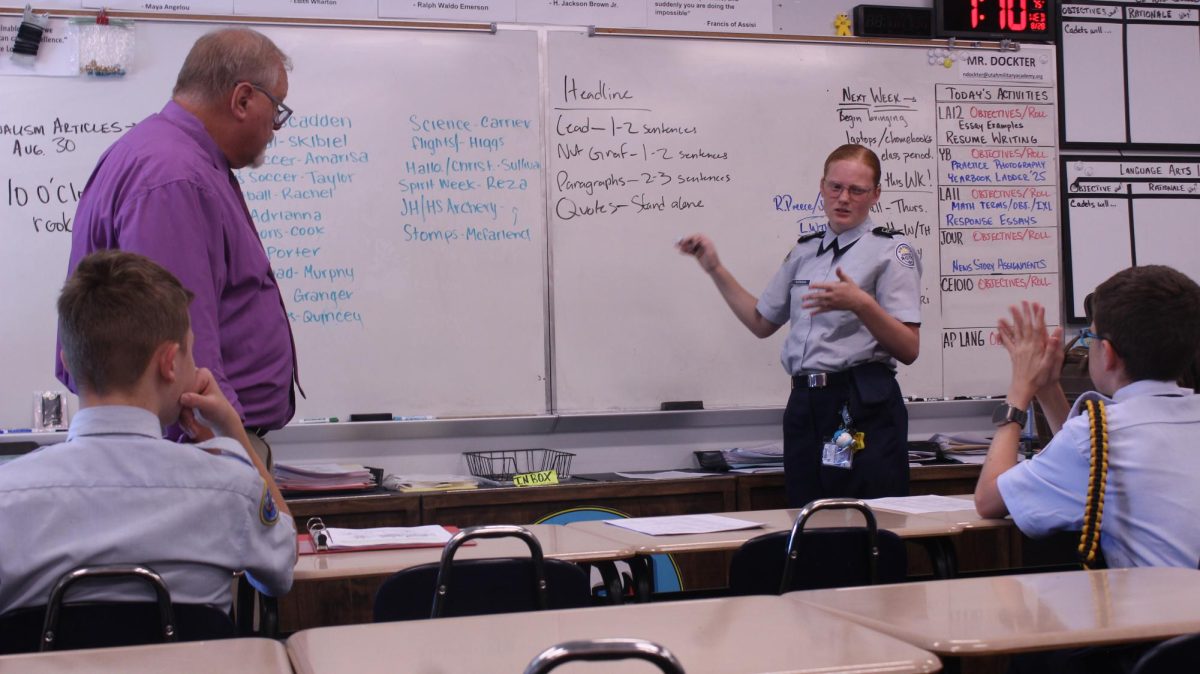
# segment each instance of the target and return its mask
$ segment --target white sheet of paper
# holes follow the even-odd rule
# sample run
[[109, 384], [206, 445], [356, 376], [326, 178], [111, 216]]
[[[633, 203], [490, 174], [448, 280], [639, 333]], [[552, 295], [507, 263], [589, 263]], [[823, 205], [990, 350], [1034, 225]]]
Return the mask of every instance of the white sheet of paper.
[[361, 529], [329, 528], [325, 530], [329, 538], [331, 546], [335, 548], [409, 544], [443, 544], [451, 538], [451, 533], [438, 524], [412, 527], [386, 527]]
[[619, 476], [634, 479], [660, 480], [673, 479], [689, 479], [694, 478], [709, 477], [717, 475], [716, 473], [703, 473], [680, 471], [660, 471], [662, 472], [644, 473], [627, 473], [621, 472], [615, 473]]
[[872, 509], [914, 514], [961, 511], [974, 509], [973, 503], [966, 500], [936, 495], [920, 495], [922, 496], [894, 497], [871, 499], [865, 501]]
[[612, 520], [604, 520], [609, 524], [649, 535], [674, 535], [710, 533], [758, 528], [764, 524], [715, 515], [683, 515]]

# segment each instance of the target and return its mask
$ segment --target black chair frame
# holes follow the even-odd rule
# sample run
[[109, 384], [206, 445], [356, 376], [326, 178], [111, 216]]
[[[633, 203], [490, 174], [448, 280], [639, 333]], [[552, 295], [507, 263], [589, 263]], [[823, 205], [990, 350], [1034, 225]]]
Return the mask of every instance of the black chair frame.
[[524, 670], [524, 674], [545, 674], [561, 664], [571, 661], [609, 661], [629, 659], [643, 659], [655, 665], [666, 674], [685, 674], [682, 666], [677, 659], [669, 650], [655, 643], [640, 639], [624, 638], [603, 638], [599, 639], [564, 642], [551, 647], [539, 654]]

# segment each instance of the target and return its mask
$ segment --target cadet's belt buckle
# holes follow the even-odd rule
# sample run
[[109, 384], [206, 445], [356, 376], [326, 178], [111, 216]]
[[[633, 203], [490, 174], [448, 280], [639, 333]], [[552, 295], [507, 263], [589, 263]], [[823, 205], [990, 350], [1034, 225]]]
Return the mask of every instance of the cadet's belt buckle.
[[816, 373], [812, 374], [807, 374], [807, 380], [808, 388], [812, 389], [825, 388], [828, 383], [827, 373]]

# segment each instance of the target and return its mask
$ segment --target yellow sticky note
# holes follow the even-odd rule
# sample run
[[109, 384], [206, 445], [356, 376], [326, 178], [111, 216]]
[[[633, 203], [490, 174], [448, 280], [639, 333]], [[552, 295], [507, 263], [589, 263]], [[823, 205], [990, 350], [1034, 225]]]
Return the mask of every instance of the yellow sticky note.
[[556, 470], [551, 469], [547, 470], [534, 472], [523, 474], [517, 474], [513, 476], [514, 486], [521, 487], [541, 486], [558, 484], [559, 482]]

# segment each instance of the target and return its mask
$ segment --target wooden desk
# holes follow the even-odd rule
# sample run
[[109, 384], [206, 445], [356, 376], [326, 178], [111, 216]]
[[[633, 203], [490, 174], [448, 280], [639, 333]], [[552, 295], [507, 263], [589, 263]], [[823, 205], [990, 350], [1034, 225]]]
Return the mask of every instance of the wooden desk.
[[92, 674], [159, 674], [163, 672], [174, 674], [210, 674], [214, 672], [244, 672], [248, 674], [291, 674], [292, 670], [285, 647], [277, 641], [267, 639], [244, 638], [224, 640], [96, 649], [89, 649], [0, 656], [0, 674], [73, 674], [77, 672], [88, 672]]
[[297, 531], [304, 531], [309, 517], [320, 517], [328, 527], [363, 528], [390, 526], [416, 526], [422, 524], [420, 510], [420, 493], [375, 492], [368, 494], [335, 496], [310, 496], [290, 497], [286, 499], [296, 523]]
[[1163, 639], [1187, 633], [1200, 632], [1200, 570], [1161, 567], [1095, 571], [1076, 571], [972, 578], [789, 593], [784, 598], [802, 605], [816, 607], [943, 656], [974, 656]]
[[[953, 539], [951, 552], [955, 555], [958, 567], [964, 571], [983, 572], [1015, 568], [1054, 567], [1061, 569], [1079, 566], [1075, 550], [1079, 539], [1079, 532], [1062, 532], [1043, 539], [1031, 539], [1021, 533], [1011, 518], [982, 518], [975, 509], [973, 493], [948, 494], [947, 497], [963, 501], [962, 510], [936, 513], [921, 513], [922, 517], [937, 519], [962, 526], [962, 534]], [[875, 510], [887, 510], [876, 506]]]
[[[600, 521], [576, 522], [565, 526], [610, 539], [632, 547], [634, 551], [641, 555], [735, 550], [748, 540], [764, 534], [790, 530], [800, 510], [796, 509], [718, 513], [726, 517], [762, 523], [760, 528], [712, 533], [656, 536], [644, 534]], [[877, 527], [891, 531], [903, 538], [916, 538], [946, 536], [958, 533], [962, 528], [946, 522], [915, 515], [886, 512], [875, 512]], [[826, 510], [818, 512], [809, 519], [807, 527], [820, 528], [864, 526], [863, 516], [856, 511], [842, 510]]]
[[[520, 672], [544, 648], [569, 640], [608, 637], [639, 637], [658, 643], [673, 652], [689, 674], [717, 673], [866, 671], [933, 672], [941, 668], [938, 659], [927, 652], [868, 629], [777, 597], [745, 597], [578, 609], [323, 628], [303, 631], [291, 637], [286, 646], [298, 674], [366, 674], [402, 671], [414, 673]], [[587, 666], [569, 664], [555, 671], [578, 672]]]
[[[736, 550], [745, 542], [760, 535], [790, 530], [800, 511], [796, 509], [719, 513], [728, 517], [762, 523], [760, 528], [702, 534], [652, 536], [599, 521], [577, 522], [566, 526], [608, 538], [632, 547], [640, 557], [643, 563], [630, 566], [634, 571], [638, 597], [646, 601], [652, 591], [649, 571], [645, 562], [649, 555], [660, 554], [716, 552], [730, 552]], [[962, 528], [949, 522], [910, 515], [887, 512], [875, 512], [878, 528], [890, 530], [902, 538], [935, 541], [958, 533]], [[864, 520], [860, 512], [845, 510], [824, 510], [818, 512], [809, 519], [807, 526], [814, 528], [863, 526]], [[946, 575], [953, 575], [952, 559], [937, 559], [935, 565]], [[943, 553], [947, 546], [931, 545], [927, 548], [934, 557]], [[725, 561], [722, 572], [727, 574], [729, 562]]]
[[[284, 633], [311, 627], [371, 622], [374, 596], [378, 588], [389, 575], [402, 569], [440, 561], [442, 547], [330, 553], [299, 556], [295, 569], [293, 590], [279, 601], [280, 628]], [[635, 553], [631, 547], [581, 531], [555, 525], [523, 525], [539, 539], [545, 558], [576, 562], [601, 562], [632, 558]], [[528, 546], [513, 538], [480, 539], [459, 549], [455, 559], [476, 559], [494, 557], [529, 557]]]
[[[981, 470], [981, 464], [941, 464], [910, 468], [910, 495], [937, 494], [959, 494], [973, 492]], [[776, 473], [739, 474], [737, 480], [737, 509], [745, 511], [783, 508], [787, 506], [783, 472]]]
[[[441, 562], [442, 548], [414, 548], [406, 549], [326, 553], [299, 556], [295, 569], [294, 581], [299, 582], [321, 580], [354, 578], [364, 576], [386, 576], [400, 570], [424, 564]], [[541, 545], [545, 558], [574, 562], [594, 562], [627, 559], [635, 554], [630, 546], [580, 530], [556, 525], [522, 525], [533, 533]], [[522, 542], [514, 538], [479, 539], [458, 549], [455, 559], [460, 560], [505, 557], [529, 557], [529, 548]]]

